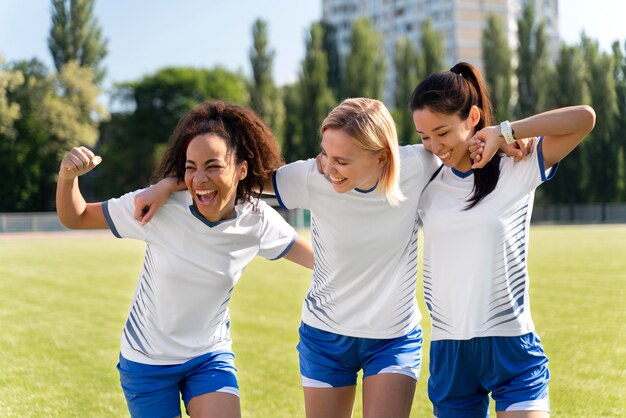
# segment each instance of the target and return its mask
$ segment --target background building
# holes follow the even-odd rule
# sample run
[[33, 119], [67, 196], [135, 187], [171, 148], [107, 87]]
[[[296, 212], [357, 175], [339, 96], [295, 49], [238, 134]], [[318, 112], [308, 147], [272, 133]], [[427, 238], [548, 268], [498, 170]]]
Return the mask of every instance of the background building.
[[[445, 63], [450, 66], [459, 61], [468, 61], [482, 70], [482, 60], [481, 37], [489, 14], [494, 13], [500, 16], [504, 24], [513, 50], [517, 49], [517, 20], [524, 0], [322, 0], [322, 20], [336, 27], [339, 54], [344, 58], [349, 51], [351, 30], [353, 22], [362, 17], [370, 17], [378, 31], [383, 35], [387, 60], [386, 85], [384, 99], [389, 106], [393, 103], [393, 89], [395, 77], [394, 56], [396, 39], [402, 36], [406, 36], [419, 53], [423, 22], [430, 16], [434, 29], [444, 37]], [[558, 23], [558, 0], [529, 0], [535, 2], [536, 17], [538, 21], [545, 19], [551, 57], [556, 58], [559, 46]]]

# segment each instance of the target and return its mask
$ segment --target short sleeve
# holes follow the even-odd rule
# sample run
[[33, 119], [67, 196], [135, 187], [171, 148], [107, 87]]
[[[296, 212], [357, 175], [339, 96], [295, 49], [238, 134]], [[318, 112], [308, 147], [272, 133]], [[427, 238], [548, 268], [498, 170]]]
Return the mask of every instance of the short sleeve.
[[259, 255], [272, 260], [278, 259], [284, 256], [291, 248], [295, 242], [297, 234], [294, 228], [286, 222], [282, 216], [275, 210], [264, 202], [260, 202], [259, 209], [263, 211], [263, 222], [261, 230]]
[[543, 155], [542, 151], [543, 137], [539, 137], [539, 139], [535, 142], [532, 154], [524, 160], [518, 162], [514, 162], [513, 158], [505, 158], [510, 165], [515, 177], [520, 184], [523, 184], [528, 191], [534, 190], [536, 188], [544, 182], [553, 178], [558, 168], [558, 163], [548, 169], [545, 168]]
[[134, 196], [142, 190], [138, 190], [126, 194], [118, 198], [111, 199], [104, 202], [102, 206], [105, 218], [112, 233], [119, 238], [131, 238], [141, 240], [145, 240], [149, 224], [144, 226], [138, 221], [134, 219], [134, 207], [135, 209]]
[[274, 172], [273, 177], [273, 184], [276, 197], [281, 207], [285, 209], [304, 208], [308, 208], [309, 204], [309, 177], [312, 170], [317, 170], [315, 159], [310, 159], [305, 161], [298, 161], [285, 165]]

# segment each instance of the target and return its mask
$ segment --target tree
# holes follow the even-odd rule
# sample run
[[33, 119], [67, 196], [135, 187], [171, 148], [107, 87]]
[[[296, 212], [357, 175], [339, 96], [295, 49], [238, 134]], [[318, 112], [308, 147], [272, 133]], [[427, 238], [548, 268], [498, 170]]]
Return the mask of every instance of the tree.
[[319, 129], [325, 117], [335, 104], [335, 99], [327, 81], [327, 75], [328, 67], [326, 54], [323, 45], [323, 29], [320, 23], [316, 23], [311, 26], [310, 32], [306, 40], [306, 48], [305, 57], [302, 63], [299, 85], [301, 105], [300, 110], [301, 132], [302, 141], [295, 155], [306, 157], [311, 157], [319, 153]]
[[510, 106], [512, 91], [512, 86], [511, 82], [513, 74], [513, 69], [511, 64], [512, 58], [512, 53], [501, 18], [494, 14], [490, 14], [487, 21], [487, 25], [482, 34], [482, 54], [483, 58], [485, 79], [489, 89], [495, 114], [496, 120], [505, 120], [510, 118]]
[[394, 106], [393, 115], [397, 125], [398, 139], [400, 144], [408, 144], [415, 143], [417, 139], [411, 113], [409, 107], [409, 101], [410, 95], [417, 84], [417, 55], [412, 45], [406, 37], [401, 37], [396, 41], [395, 48], [395, 58], [396, 80], [394, 91]]
[[284, 138], [282, 146], [283, 155], [286, 162], [290, 162], [310, 157], [313, 155], [307, 153], [302, 132], [302, 122], [301, 117], [303, 106], [300, 81], [283, 87], [283, 100], [286, 111]]
[[156, 167], [161, 158], [170, 134], [174, 129], [180, 118], [198, 104], [206, 100], [217, 99], [241, 105], [248, 105], [249, 101], [247, 81], [242, 74], [234, 73], [220, 67], [211, 70], [183, 67], [169, 67], [160, 70], [137, 81], [123, 83], [117, 86], [115, 96], [123, 108], [133, 109], [114, 115], [111, 121], [102, 126], [100, 146], [103, 159], [107, 161], [98, 171], [102, 179], [98, 183], [98, 194], [105, 197], [116, 195], [148, 185], [152, 179]]
[[0, 186], [0, 191], [3, 197], [1, 211], [45, 211], [54, 209], [54, 189], [60, 156], [70, 148], [80, 144], [94, 146], [98, 135], [97, 127], [99, 120], [106, 117], [106, 111], [95, 101], [100, 93], [93, 83], [93, 75], [90, 69], [81, 67], [75, 62], [70, 62], [62, 67], [60, 73], [50, 73], [46, 67], [38, 61], [18, 62], [12, 67], [12, 72], [21, 74], [25, 82], [11, 90], [11, 101], [19, 106], [19, 115], [13, 120], [12, 133], [0, 134], [0, 176], [12, 180]]
[[385, 69], [386, 65], [382, 37], [376, 30], [370, 18], [361, 18], [354, 22], [350, 39], [350, 51], [346, 59], [346, 97], [367, 97], [377, 99], [382, 99], [385, 76]]
[[97, 100], [101, 92], [94, 84], [92, 71], [86, 67], [80, 67], [76, 61], [70, 61], [62, 67], [60, 72], [56, 76], [53, 81], [54, 90], [44, 97], [40, 116], [48, 124], [50, 133], [59, 144], [59, 156], [63, 155], [69, 148], [80, 145], [85, 145], [91, 147], [95, 145], [98, 138], [98, 127], [101, 120], [108, 118], [108, 112]]
[[95, 83], [99, 83], [104, 79], [105, 72], [102, 63], [107, 54], [107, 42], [103, 37], [101, 29], [93, 15], [95, 0], [52, 0], [52, 25], [49, 32], [48, 47], [53, 59], [56, 68], [59, 73], [62, 67], [71, 61], [76, 61], [82, 67], [87, 67], [93, 70]]
[[[618, 164], [616, 172], [618, 180], [617, 186], [618, 190], [617, 201], [626, 201], [626, 133], [626, 95], [626, 57], [620, 46], [620, 42], [616, 41], [612, 45], [614, 64], [614, 79], [616, 90], [618, 113], [615, 129], [616, 134], [614, 139], [617, 143], [618, 149]], [[626, 40], [623, 47], [626, 49]]]
[[536, 25], [534, 3], [529, 1], [524, 3], [521, 16], [518, 20], [518, 38], [519, 42], [518, 55], [518, 66], [516, 72], [518, 83], [518, 101], [515, 113], [518, 118], [523, 118], [544, 110], [545, 87], [545, 75], [547, 71], [547, 52], [546, 48], [547, 38], [544, 21]]
[[338, 99], [345, 98], [342, 74], [342, 63], [338, 48], [337, 30], [335, 26], [324, 22], [322, 22], [322, 26], [324, 35], [323, 40], [323, 46], [326, 53], [328, 65], [327, 76], [328, 84], [334, 95]]
[[587, 163], [591, 168], [593, 182], [587, 191], [592, 201], [603, 203], [602, 221], [606, 219], [606, 203], [616, 200], [617, 194], [617, 180], [615, 173], [617, 166], [618, 143], [615, 139], [615, 125], [618, 113], [617, 98], [616, 94], [613, 68], [614, 64], [612, 56], [600, 51], [597, 41], [593, 41], [583, 33], [582, 37], [582, 49], [588, 72], [587, 83], [590, 93], [591, 103], [596, 113], [596, 125], [590, 136], [588, 150], [588, 158]]
[[[586, 67], [580, 46], [562, 45], [555, 70], [550, 76], [548, 100], [549, 107], [554, 108], [576, 105], [584, 103], [590, 103], [587, 81], [587, 74]], [[587, 201], [588, 197], [586, 192], [589, 187], [589, 181], [593, 176], [586, 156], [588, 140], [577, 146], [565, 160], [560, 163], [557, 176], [542, 187], [542, 197], [553, 203], [570, 203], [570, 219], [575, 220], [574, 207], [575, 203], [583, 203]]]
[[267, 23], [259, 18], [254, 22], [252, 31], [253, 35], [253, 46], [250, 51], [249, 55], [252, 68], [253, 79], [250, 88], [250, 105], [257, 112], [273, 131], [279, 141], [283, 135], [284, 113], [284, 107], [280, 93], [274, 83], [272, 74], [273, 68], [274, 51], [269, 49], [268, 43]]
[[431, 17], [424, 20], [422, 28], [421, 44], [418, 67], [423, 72], [418, 75], [418, 79], [422, 79], [435, 72], [440, 71], [444, 68], [444, 43], [443, 36], [435, 31], [433, 25]]
[[5, 69], [4, 58], [0, 53], [0, 134], [8, 139], [15, 139], [16, 133], [14, 126], [14, 121], [20, 117], [20, 105], [14, 101], [9, 97], [15, 89], [24, 83], [24, 77], [22, 73], [18, 71], [13, 71], [9, 69]]

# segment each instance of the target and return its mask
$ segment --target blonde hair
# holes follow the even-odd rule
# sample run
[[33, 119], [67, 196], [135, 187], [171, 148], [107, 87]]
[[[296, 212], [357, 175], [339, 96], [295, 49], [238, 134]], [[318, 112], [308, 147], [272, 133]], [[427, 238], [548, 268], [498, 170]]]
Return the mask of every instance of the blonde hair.
[[330, 112], [323, 122], [320, 130], [322, 134], [328, 129], [338, 129], [343, 131], [355, 141], [356, 145], [365, 150], [372, 151], [388, 150], [387, 162], [384, 167], [382, 175], [376, 188], [376, 192], [384, 196], [391, 205], [397, 205], [405, 199], [399, 185], [400, 165], [399, 148], [395, 124], [389, 111], [381, 101], [367, 98], [350, 98], [344, 100]]

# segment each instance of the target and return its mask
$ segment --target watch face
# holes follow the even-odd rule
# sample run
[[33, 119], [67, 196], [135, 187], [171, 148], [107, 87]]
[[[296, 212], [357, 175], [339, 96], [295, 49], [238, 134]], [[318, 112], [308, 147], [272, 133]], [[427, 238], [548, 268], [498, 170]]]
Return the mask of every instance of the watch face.
[[510, 144], [516, 141], [514, 137], [512, 128], [509, 122], [510, 121], [503, 121], [500, 125], [501, 133], [504, 138], [506, 143]]

